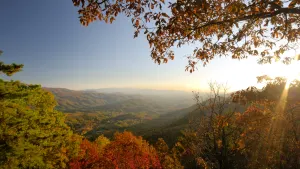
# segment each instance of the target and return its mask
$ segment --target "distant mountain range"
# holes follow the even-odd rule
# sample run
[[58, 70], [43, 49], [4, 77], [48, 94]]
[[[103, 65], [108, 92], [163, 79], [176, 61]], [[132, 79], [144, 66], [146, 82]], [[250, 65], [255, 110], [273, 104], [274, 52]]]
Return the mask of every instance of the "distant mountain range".
[[158, 96], [163, 96], [168, 97], [173, 96], [190, 97], [192, 93], [192, 92], [177, 90], [167, 90], [151, 89], [147, 89], [129, 88], [102, 88], [98, 89], [88, 89], [83, 91], [89, 91], [103, 93], [119, 93], [133, 95], [139, 95]]
[[61, 88], [43, 88], [53, 93], [58, 103], [57, 109], [61, 111], [68, 112], [75, 112], [110, 111], [120, 111], [129, 113], [132, 112], [138, 112], [157, 113], [161, 114], [172, 111], [184, 108], [191, 106], [194, 102], [192, 97], [192, 93], [182, 91], [162, 90], [140, 89], [111, 88], [107, 89], [96, 89], [84, 90], [80, 91]]

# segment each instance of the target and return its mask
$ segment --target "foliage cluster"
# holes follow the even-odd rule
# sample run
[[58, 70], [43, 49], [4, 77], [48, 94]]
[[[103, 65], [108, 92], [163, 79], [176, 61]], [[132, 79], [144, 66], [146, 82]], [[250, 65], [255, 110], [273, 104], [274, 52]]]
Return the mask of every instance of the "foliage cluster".
[[[300, 91], [299, 81], [295, 81], [290, 84], [290, 88], [286, 88], [286, 82], [283, 78], [279, 78], [272, 80], [268, 80], [266, 86], [261, 90], [257, 90], [253, 87], [234, 93], [232, 97], [226, 98], [223, 92], [227, 92], [221, 86], [212, 86], [212, 98], [207, 102], [200, 102], [198, 96], [194, 97], [198, 100], [199, 110], [204, 111], [208, 109], [210, 113], [190, 122], [190, 128], [184, 132], [184, 136], [179, 139], [179, 144], [184, 147], [183, 158], [183, 164], [192, 168], [195, 164], [205, 168], [292, 168], [299, 168], [300, 146], [299, 138], [300, 134], [300, 128], [299, 124], [300, 116], [300, 108], [299, 95], [295, 95]], [[247, 105], [247, 109], [243, 112], [236, 111], [234, 107], [230, 109], [225, 109], [226, 105], [231, 103], [233, 98], [233, 102], [239, 102]]]

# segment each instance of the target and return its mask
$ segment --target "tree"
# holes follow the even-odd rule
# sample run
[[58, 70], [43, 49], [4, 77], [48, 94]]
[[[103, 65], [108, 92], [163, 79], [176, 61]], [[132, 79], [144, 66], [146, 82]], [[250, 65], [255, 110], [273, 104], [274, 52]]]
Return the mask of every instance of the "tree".
[[91, 142], [86, 139], [80, 140], [80, 144], [79, 153], [78, 153], [71, 159], [69, 163], [69, 167], [73, 169], [85, 169], [83, 168], [90, 169], [97, 169], [103, 167], [103, 156], [105, 145], [106, 147], [109, 143], [110, 145], [110, 140], [102, 135], [101, 135], [93, 142]]
[[268, 163], [261, 163], [267, 156], [261, 157], [259, 154], [261, 147], [268, 147], [263, 145], [270, 143], [268, 142], [262, 142], [267, 138], [269, 126], [270, 126], [272, 117], [272, 112], [269, 107], [273, 107], [272, 106], [255, 103], [244, 106], [240, 106], [232, 102], [230, 97], [226, 94], [227, 90], [226, 86], [210, 83], [211, 93], [207, 100], [202, 101], [200, 98], [199, 93], [195, 93], [195, 99], [198, 105], [199, 115], [191, 118], [190, 127], [183, 132], [183, 137], [179, 138], [179, 143], [183, 148], [184, 150], [182, 154], [186, 167], [191, 168], [214, 168], [218, 169], [233, 168], [256, 168], [268, 168]]
[[[17, 72], [22, 71], [20, 70], [24, 67], [23, 66], [22, 64], [14, 64], [16, 63], [8, 64], [4, 64], [4, 63], [0, 61], [0, 74], [3, 73], [7, 75], [8, 76], [10, 76]], [[0, 49], [0, 56], [3, 53]]]
[[[300, 0], [191, 0], [186, 0], [168, 1], [168, 5], [162, 0], [72, 0], [75, 6], [80, 6], [79, 13], [80, 22], [85, 26], [96, 20], [103, 20], [107, 23], [112, 23], [118, 14], [123, 13], [132, 20], [132, 24], [135, 29], [134, 37], [137, 37], [142, 30], [146, 36], [150, 46], [152, 59], [159, 64], [162, 62], [167, 63], [169, 59], [174, 59], [173, 47], [180, 47], [187, 44], [194, 43], [199, 46], [188, 56], [189, 63], [186, 69], [192, 72], [196, 69], [195, 65], [200, 61], [205, 65], [211, 60], [219, 56], [230, 56], [234, 59], [243, 59], [249, 56], [261, 56], [260, 63], [270, 62], [273, 57], [277, 61], [283, 53], [294, 48], [297, 43], [300, 36], [299, 26], [300, 24]], [[291, 57], [284, 58], [285, 63], [289, 62]]]
[[161, 168], [159, 160], [157, 155], [155, 149], [151, 146], [144, 140], [140, 137], [136, 137], [131, 133], [126, 131], [123, 133], [115, 133], [114, 140], [109, 143], [104, 149], [103, 156], [102, 168], [109, 169], [117, 169], [115, 168], [124, 169], [137, 169], [141, 168], [148, 169], [157, 169]]
[[99, 151], [99, 152], [103, 152], [102, 151], [106, 145], [110, 144], [110, 140], [104, 136], [103, 135], [101, 135], [99, 136], [98, 137], [94, 142], [97, 144]]
[[97, 144], [89, 141], [86, 139], [85, 139], [81, 142], [80, 147], [80, 151], [77, 157], [73, 158], [69, 163], [69, 167], [73, 169], [93, 169], [100, 168], [100, 164], [101, 160], [100, 161], [101, 155]]
[[239, 145], [235, 144], [240, 133], [239, 127], [236, 124], [236, 120], [238, 116], [238, 110], [236, 105], [230, 103], [230, 99], [227, 94], [227, 87], [216, 83], [210, 83], [210, 87], [211, 93], [206, 101], [200, 99], [199, 93], [195, 93], [195, 99], [197, 103], [199, 112], [203, 115], [199, 117], [192, 120], [190, 124], [190, 128], [184, 133], [185, 138], [181, 139], [181, 144], [186, 146], [186, 154], [190, 154], [195, 157], [195, 162], [200, 166], [204, 168], [217, 168], [221, 169], [230, 168], [240, 168], [244, 165], [238, 165], [243, 162], [240, 158], [241, 154], [238, 150], [238, 146]]
[[151, 146], [144, 140], [140, 137], [135, 137], [132, 133], [128, 132], [122, 133], [115, 133], [114, 140], [111, 141], [105, 137], [101, 135], [93, 142], [91, 142], [85, 139], [81, 142], [80, 147], [80, 151], [77, 156], [70, 160], [69, 167], [73, 169], [118, 169], [135, 169], [142, 168], [149, 169], [149, 168], [153, 169], [160, 168], [160, 163], [157, 155], [155, 149]]
[[71, 161], [79, 156], [81, 151], [81, 144], [83, 141], [83, 136], [76, 134], [72, 134], [70, 138], [68, 139], [68, 143], [69, 143], [67, 148], [68, 162], [69, 168], [70, 166], [70, 161]]
[[[0, 168], [65, 168], [69, 158], [76, 154], [77, 148], [77, 142], [73, 139], [77, 137], [71, 133], [70, 129], [64, 122], [66, 117], [60, 112], [53, 109], [57, 104], [52, 93], [43, 90], [40, 85], [30, 85], [22, 83], [18, 81], [5, 81], [0, 78]], [[22, 64], [5, 64], [0, 61], [0, 74], [3, 73], [10, 76], [24, 68]]]
[[241, 162], [235, 168], [277, 168], [276, 163], [280, 160], [273, 157], [274, 154], [270, 151], [270, 148], [274, 149], [279, 147], [275, 146], [270, 146], [270, 139], [267, 138], [270, 134], [270, 127], [272, 123], [272, 118], [274, 118], [274, 113], [273, 109], [274, 105], [267, 102], [264, 103], [258, 102], [251, 104], [246, 110], [245, 112], [237, 114], [237, 115], [233, 124], [236, 126], [236, 136], [234, 141], [235, 145], [235, 150], [240, 153], [240, 158], [233, 159], [238, 162]]
[[162, 169], [181, 169], [185, 168], [180, 164], [180, 162], [179, 158], [177, 154], [174, 150], [174, 149], [170, 151], [168, 146], [165, 141], [161, 138], [159, 138], [155, 144], [155, 148], [157, 152], [161, 165]]
[[281, 98], [283, 91], [287, 91], [286, 97], [286, 101], [288, 101], [288, 104], [295, 104], [299, 102], [300, 102], [300, 82], [299, 80], [295, 80], [291, 81], [288, 83], [286, 78], [282, 77], [277, 77], [273, 79], [269, 77], [266, 75], [257, 77], [258, 83], [263, 83], [266, 85], [261, 89], [263, 90], [258, 90], [256, 87], [252, 86], [244, 90], [242, 90], [232, 93], [233, 100], [236, 102], [241, 102], [243, 99], [244, 103], [248, 102], [259, 101], [267, 100], [275, 102], [279, 102]]
[[[300, 99], [299, 94], [300, 88], [300, 82], [296, 80], [288, 83], [286, 79], [280, 78], [271, 79], [266, 77], [259, 77], [259, 80], [267, 79], [266, 85], [261, 91], [254, 87], [250, 87], [244, 90], [233, 93], [230, 98], [225, 99], [227, 95], [220, 92], [221, 86], [211, 85], [212, 94], [208, 100], [200, 101], [199, 94], [195, 93], [195, 99], [200, 110], [201, 116], [194, 117], [189, 127], [183, 134], [178, 143], [182, 146], [184, 150], [182, 154], [185, 164], [189, 168], [225, 168], [299, 168], [299, 145], [300, 125], [299, 127], [300, 111]], [[237, 103], [242, 103], [241, 108], [235, 109]]]
[[56, 103], [52, 94], [43, 90], [39, 85], [29, 85], [14, 81], [7, 82], [0, 79], [0, 168], [65, 168], [68, 160], [67, 152], [69, 139], [72, 133], [69, 127], [64, 123], [65, 117], [61, 112], [54, 110]]
[[[266, 80], [266, 84], [262, 90], [258, 90], [254, 87], [250, 87], [245, 90], [239, 91], [233, 94], [234, 101], [238, 102], [242, 100], [245, 103], [258, 103], [271, 106], [263, 106], [264, 108], [261, 112], [267, 112], [271, 110], [272, 114], [271, 113], [272, 120], [265, 119], [264, 122], [268, 123], [265, 132], [261, 131], [259, 135], [263, 136], [264, 140], [259, 143], [261, 148], [258, 153], [263, 156], [252, 161], [259, 161], [260, 163], [252, 164], [254, 168], [266, 168], [261, 164], [263, 164], [270, 168], [299, 168], [299, 161], [300, 151], [299, 147], [300, 143], [299, 139], [300, 135], [300, 127], [299, 123], [300, 117], [300, 99], [299, 95], [300, 87], [300, 81], [296, 80], [288, 83], [286, 79], [278, 77], [273, 79], [264, 76], [257, 79], [260, 81]], [[251, 141], [251, 138], [247, 138], [243, 140]], [[251, 127], [253, 128], [257, 128], [257, 124]], [[261, 109], [262, 106], [257, 107]]]

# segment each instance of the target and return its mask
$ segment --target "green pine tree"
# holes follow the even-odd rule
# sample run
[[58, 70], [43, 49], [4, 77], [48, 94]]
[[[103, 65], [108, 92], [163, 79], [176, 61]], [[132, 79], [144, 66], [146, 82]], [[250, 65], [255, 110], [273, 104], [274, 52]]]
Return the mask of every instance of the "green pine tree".
[[[0, 78], [0, 168], [65, 168], [68, 160], [67, 154], [71, 132], [71, 131], [64, 121], [65, 117], [62, 113], [55, 110], [56, 102], [52, 94], [43, 90], [40, 85], [30, 85], [24, 84], [18, 81], [5, 81]], [[3, 73], [7, 75], [11, 75], [16, 72], [20, 71], [23, 65], [19, 65], [15, 64], [7, 65], [0, 61], [0, 74]]]
[[[0, 74], [3, 73], [7, 75], [8, 76], [10, 76], [17, 72], [21, 71], [23, 67], [23, 64], [14, 64], [16, 63], [9, 64], [4, 64], [1, 60], [0, 63]], [[0, 50], [0, 55], [2, 55], [3, 51]]]

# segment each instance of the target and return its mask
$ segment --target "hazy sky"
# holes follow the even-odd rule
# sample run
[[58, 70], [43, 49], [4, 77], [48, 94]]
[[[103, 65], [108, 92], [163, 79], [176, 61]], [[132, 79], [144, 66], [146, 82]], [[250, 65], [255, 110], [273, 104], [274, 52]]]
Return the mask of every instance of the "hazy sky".
[[11, 77], [27, 83], [41, 84], [48, 87], [62, 87], [72, 89], [81, 89], [111, 87], [129, 87], [178, 90], [196, 90], [194, 89], [206, 90], [208, 81], [226, 82], [234, 90], [247, 87], [256, 84], [256, 76], [263, 74], [264, 67], [256, 64], [256, 58], [240, 61], [228, 59], [217, 59], [211, 62], [208, 66], [204, 67], [199, 66], [197, 72], [191, 74], [184, 71], [185, 67], [188, 62], [184, 55], [191, 53], [193, 48], [189, 47], [182, 48], [175, 51], [176, 56], [174, 61], [159, 66], [151, 60], [149, 47], [145, 37], [141, 34], [139, 38], [133, 40], [133, 29], [130, 20], [125, 17], [118, 17], [116, 21], [112, 24], [108, 24], [97, 22], [85, 27], [80, 25], [78, 17], [77, 10], [73, 5], [71, 0], [51, 0], [47, 1], [39, 0], [32, 0], [28, 1], [20, 0], [2, 0], [0, 3], [0, 49], [4, 51], [0, 59], [9, 63], [13, 62], [22, 63], [26, 66], [23, 71]]

